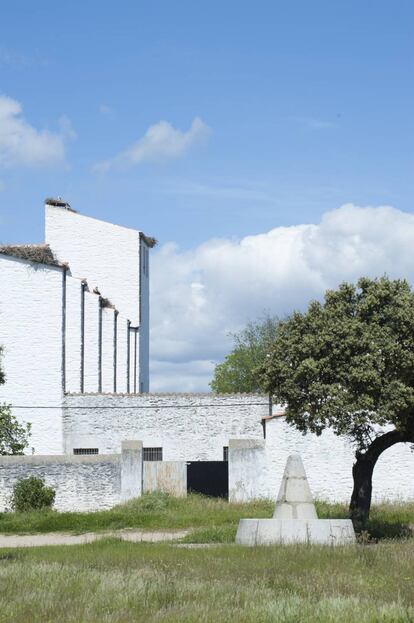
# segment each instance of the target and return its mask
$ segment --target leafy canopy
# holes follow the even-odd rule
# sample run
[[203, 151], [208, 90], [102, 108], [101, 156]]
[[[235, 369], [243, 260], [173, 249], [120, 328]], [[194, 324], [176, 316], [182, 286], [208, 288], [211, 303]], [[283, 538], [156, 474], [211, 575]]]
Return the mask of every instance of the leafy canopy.
[[275, 336], [275, 329], [279, 320], [266, 315], [262, 320], [255, 322], [250, 322], [245, 329], [238, 333], [232, 334], [234, 345], [232, 350], [222, 363], [216, 365], [210, 386], [213, 392], [217, 393], [260, 392], [260, 386], [257, 369], [264, 359]]
[[[21, 455], [28, 444], [28, 439], [30, 435], [30, 424], [22, 425], [16, 419], [11, 412], [10, 406], [2, 404], [0, 404], [0, 455]], [[5, 382], [5, 376], [1, 364], [2, 349], [0, 346], [0, 385]]]
[[336, 290], [327, 291], [324, 302], [312, 302], [305, 313], [295, 313], [277, 325], [276, 338], [265, 361], [257, 371], [263, 388], [274, 395], [278, 401], [285, 404], [287, 420], [304, 433], [309, 431], [319, 434], [328, 426], [338, 435], [345, 435], [355, 442], [359, 450], [365, 450], [378, 432], [378, 427], [389, 425], [400, 431], [411, 431], [414, 427], [414, 294], [406, 280], [393, 280], [383, 277], [378, 279], [361, 278], [356, 285], [344, 283]]

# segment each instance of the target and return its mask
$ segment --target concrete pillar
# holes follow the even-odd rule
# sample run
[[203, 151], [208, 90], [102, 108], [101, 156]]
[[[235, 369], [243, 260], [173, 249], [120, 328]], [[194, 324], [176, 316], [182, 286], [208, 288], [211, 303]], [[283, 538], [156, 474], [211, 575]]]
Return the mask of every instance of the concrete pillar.
[[264, 485], [266, 476], [266, 465], [265, 444], [264, 440], [254, 439], [229, 439], [229, 502], [244, 502], [262, 497], [264, 497], [265, 493]]
[[124, 502], [142, 495], [143, 487], [143, 445], [142, 441], [122, 441], [121, 466], [121, 501]]

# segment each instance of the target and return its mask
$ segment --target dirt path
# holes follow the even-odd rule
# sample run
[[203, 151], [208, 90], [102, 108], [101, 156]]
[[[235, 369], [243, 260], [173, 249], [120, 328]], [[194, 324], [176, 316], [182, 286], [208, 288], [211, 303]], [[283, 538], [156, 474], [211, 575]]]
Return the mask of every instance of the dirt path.
[[70, 545], [90, 543], [105, 538], [118, 538], [121, 540], [133, 542], [161, 542], [172, 541], [183, 537], [189, 534], [190, 530], [154, 531], [150, 532], [130, 529], [132, 530], [122, 530], [107, 532], [92, 532], [80, 534], [52, 533], [25, 535], [10, 535], [0, 534], [0, 548], [8, 548], [29, 547], [55, 545]]

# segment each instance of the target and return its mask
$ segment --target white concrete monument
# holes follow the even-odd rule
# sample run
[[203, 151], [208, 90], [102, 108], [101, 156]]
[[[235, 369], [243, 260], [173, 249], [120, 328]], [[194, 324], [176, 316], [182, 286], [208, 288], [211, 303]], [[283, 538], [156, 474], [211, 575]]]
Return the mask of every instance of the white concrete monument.
[[332, 545], [347, 545], [355, 542], [355, 535], [351, 519], [318, 519], [316, 510], [300, 454], [293, 454], [288, 457], [272, 519], [240, 519], [235, 543], [252, 546], [261, 545], [300, 543]]

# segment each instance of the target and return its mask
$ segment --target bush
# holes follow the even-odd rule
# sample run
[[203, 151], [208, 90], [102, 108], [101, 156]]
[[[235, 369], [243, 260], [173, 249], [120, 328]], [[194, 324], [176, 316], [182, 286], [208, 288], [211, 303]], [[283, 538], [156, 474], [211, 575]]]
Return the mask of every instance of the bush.
[[56, 491], [50, 487], [45, 486], [44, 480], [35, 476], [31, 476], [20, 480], [14, 485], [11, 500], [11, 506], [14, 511], [19, 512], [27, 512], [44, 509], [52, 507], [55, 500]]

